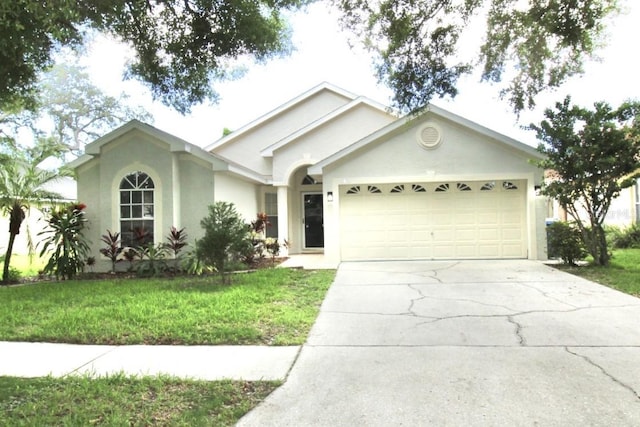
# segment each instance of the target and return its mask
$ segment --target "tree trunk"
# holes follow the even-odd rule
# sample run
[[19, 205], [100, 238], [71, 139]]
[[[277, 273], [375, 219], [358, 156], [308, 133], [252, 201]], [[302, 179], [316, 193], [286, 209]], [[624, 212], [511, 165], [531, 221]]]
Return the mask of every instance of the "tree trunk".
[[601, 225], [597, 224], [598, 225], [592, 225], [591, 229], [587, 229], [584, 234], [586, 246], [593, 259], [594, 264], [600, 266], [608, 266], [610, 258], [608, 251], [608, 245], [606, 239], [606, 233]]
[[9, 277], [10, 261], [16, 234], [11, 232], [9, 240], [5, 257], [3, 274], [2, 283], [4, 285], [9, 285]]
[[15, 238], [19, 233], [21, 225], [26, 216], [20, 205], [14, 204], [10, 211], [10, 221], [9, 228], [10, 236], [5, 259], [2, 282], [5, 285], [9, 284], [9, 277], [10, 261]]

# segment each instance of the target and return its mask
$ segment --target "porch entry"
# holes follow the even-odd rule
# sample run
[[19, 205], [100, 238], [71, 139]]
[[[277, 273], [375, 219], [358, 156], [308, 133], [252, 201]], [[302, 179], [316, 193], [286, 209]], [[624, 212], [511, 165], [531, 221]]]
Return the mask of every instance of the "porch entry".
[[318, 249], [324, 247], [323, 209], [323, 195], [320, 191], [319, 193], [303, 193], [303, 249]]

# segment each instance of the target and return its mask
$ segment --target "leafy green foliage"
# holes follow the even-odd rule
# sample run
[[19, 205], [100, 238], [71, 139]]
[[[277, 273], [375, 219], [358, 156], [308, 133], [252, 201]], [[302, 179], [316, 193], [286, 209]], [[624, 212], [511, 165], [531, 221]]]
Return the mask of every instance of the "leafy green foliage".
[[0, 110], [6, 110], [9, 105], [18, 105], [34, 108], [38, 73], [52, 64], [51, 53], [60, 45], [78, 46], [82, 38], [79, 24], [83, 20], [81, 9], [74, 7], [75, 2], [60, 0], [52, 2], [44, 2], [33, 0], [3, 0], [0, 7], [0, 44], [0, 103]]
[[237, 260], [238, 256], [246, 247], [249, 236], [248, 229], [232, 203], [224, 202], [217, 202], [213, 205], [209, 206], [209, 215], [201, 221], [201, 225], [205, 232], [203, 237], [196, 241], [196, 248], [198, 259], [206, 265], [211, 265], [224, 277], [226, 262], [233, 260]]
[[48, 159], [61, 156], [66, 148], [49, 140], [38, 140], [34, 147], [21, 147], [15, 144], [6, 144], [0, 147], [4, 150], [4, 154], [10, 161], [0, 161], [0, 206], [9, 218], [9, 241], [6, 249], [4, 270], [2, 279], [5, 284], [9, 281], [9, 269], [15, 238], [20, 232], [22, 224], [30, 207], [38, 207], [52, 200], [61, 198], [61, 196], [44, 188], [46, 184], [54, 181], [61, 176], [70, 175], [69, 171], [63, 169], [58, 171], [41, 168], [41, 163]]
[[81, 153], [84, 146], [89, 142], [100, 137], [124, 123], [133, 119], [137, 119], [146, 122], [152, 122], [152, 116], [140, 107], [132, 107], [127, 104], [129, 100], [127, 94], [120, 94], [117, 98], [106, 94], [92, 83], [89, 75], [84, 68], [76, 65], [58, 64], [44, 74], [38, 85], [40, 95], [38, 99], [39, 107], [39, 118], [46, 118], [53, 123], [52, 136], [68, 147], [70, 151], [77, 155]]
[[149, 85], [155, 97], [186, 114], [192, 105], [216, 97], [211, 84], [214, 80], [234, 76], [227, 65], [241, 56], [251, 56], [259, 60], [290, 51], [287, 24], [281, 14], [282, 9], [299, 6], [305, 0], [254, 1], [208, 0], [192, 1], [172, 0], [159, 2], [126, 0], [115, 2], [88, 0], [43, 2], [35, 0], [3, 1], [0, 10], [0, 33], [13, 36], [0, 39], [0, 79], [3, 83], [0, 93], [0, 111], [10, 102], [33, 100], [38, 73], [48, 68], [52, 62], [52, 53], [60, 46], [80, 46], [87, 28], [92, 28], [110, 35], [132, 47], [136, 58], [131, 62], [128, 76], [138, 78]]
[[576, 262], [585, 258], [587, 254], [582, 241], [580, 230], [576, 227], [568, 223], [558, 221], [547, 226], [548, 252], [549, 258], [560, 258], [565, 264], [576, 265]]
[[148, 243], [147, 245], [137, 248], [140, 258], [137, 267], [137, 274], [143, 277], [154, 277], [159, 275], [167, 270], [166, 257], [166, 250], [163, 244], [154, 245], [153, 243]]
[[619, 229], [614, 232], [610, 232], [610, 230], [607, 230], [609, 235], [612, 235], [610, 239], [612, 247], [616, 249], [622, 249], [635, 248], [640, 249], [640, 224], [635, 223], [630, 226], [623, 229]]
[[[547, 180], [542, 187], [542, 193], [557, 200], [573, 219], [581, 231], [584, 242], [596, 265], [606, 265], [609, 259], [608, 248], [603, 223], [613, 199], [619, 196], [621, 190], [633, 184], [634, 178], [640, 175], [640, 102], [628, 102], [615, 109], [603, 102], [596, 103], [593, 110], [571, 105], [571, 100], [568, 96], [562, 103], [556, 103], [556, 110], [546, 109], [545, 119], [538, 125], [531, 125], [541, 143], [537, 149], [547, 157], [538, 164], [541, 168], [555, 172], [555, 176]], [[581, 212], [587, 213], [588, 221], [581, 218]]]
[[47, 221], [49, 227], [39, 234], [47, 237], [43, 241], [41, 253], [41, 258], [51, 251], [53, 251], [43, 271], [48, 274], [54, 273], [57, 279], [73, 279], [77, 273], [82, 272], [89, 250], [89, 246], [83, 234], [84, 228], [87, 221], [84, 215], [85, 204], [74, 204], [53, 210]]
[[[501, 82], [506, 74], [510, 81], [501, 91], [516, 112], [535, 106], [534, 97], [544, 89], [558, 87], [570, 76], [581, 72], [584, 59], [590, 56], [600, 40], [604, 19], [615, 11], [617, 0], [585, 0], [567, 1], [549, 0], [528, 2], [526, 6], [518, 0], [384, 0], [377, 2], [357, 0], [334, 0], [344, 13], [343, 24], [357, 33], [367, 47], [377, 54], [376, 66], [379, 78], [394, 90], [394, 105], [405, 111], [413, 111], [423, 107], [435, 96], [457, 96], [457, 81], [460, 76], [473, 70], [476, 63], [482, 68], [482, 81]], [[458, 42], [470, 27], [470, 21], [481, 13], [486, 13], [486, 33], [477, 58], [462, 58]]]

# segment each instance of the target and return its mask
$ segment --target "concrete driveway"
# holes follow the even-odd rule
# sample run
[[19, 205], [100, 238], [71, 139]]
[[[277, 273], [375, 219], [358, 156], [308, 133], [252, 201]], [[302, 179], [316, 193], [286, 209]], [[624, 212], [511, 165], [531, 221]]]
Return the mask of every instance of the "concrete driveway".
[[319, 317], [285, 384], [239, 422], [239, 426], [420, 426], [431, 425], [548, 426], [640, 426], [640, 300], [532, 261], [485, 261], [435, 262], [375, 262], [343, 263], [324, 302]]

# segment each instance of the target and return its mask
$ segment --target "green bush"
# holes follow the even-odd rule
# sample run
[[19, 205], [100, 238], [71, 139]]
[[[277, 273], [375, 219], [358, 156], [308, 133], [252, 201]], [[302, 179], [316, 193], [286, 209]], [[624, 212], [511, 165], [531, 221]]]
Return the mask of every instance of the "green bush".
[[566, 264], [575, 265], [577, 261], [585, 258], [587, 254], [580, 232], [575, 226], [566, 222], [556, 222], [547, 226], [548, 252], [549, 258], [560, 258]]
[[209, 207], [209, 215], [201, 221], [201, 225], [205, 232], [204, 236], [196, 242], [196, 252], [198, 260], [206, 266], [213, 266], [222, 277], [227, 270], [228, 264], [239, 260], [240, 255], [247, 247], [247, 240], [251, 239], [246, 225], [232, 203], [222, 202], [217, 202]]
[[640, 248], [640, 224], [636, 223], [620, 231], [612, 236], [611, 244], [613, 248], [617, 249]]
[[621, 237], [624, 232], [623, 229], [618, 226], [614, 225], [604, 225], [604, 229], [606, 237], [607, 244], [609, 248], [615, 248], [615, 242]]
[[71, 279], [83, 270], [89, 250], [89, 245], [83, 233], [86, 220], [84, 216], [85, 204], [72, 204], [60, 208], [53, 211], [47, 221], [48, 227], [38, 235], [45, 235], [41, 253], [41, 257], [52, 251], [50, 258], [44, 268], [44, 274], [55, 274], [57, 279]]

